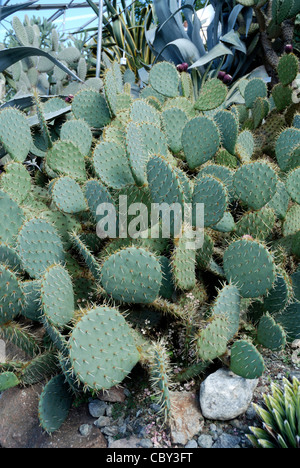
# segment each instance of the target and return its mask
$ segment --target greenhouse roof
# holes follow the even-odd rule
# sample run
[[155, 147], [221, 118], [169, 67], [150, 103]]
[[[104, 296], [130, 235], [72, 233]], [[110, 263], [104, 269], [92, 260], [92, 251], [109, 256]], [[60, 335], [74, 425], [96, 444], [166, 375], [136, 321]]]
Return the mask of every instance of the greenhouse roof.
[[[26, 14], [30, 17], [35, 16], [39, 16], [54, 22], [57, 26], [61, 33], [76, 33], [87, 27], [97, 26], [97, 16], [87, 1], [73, 0], [52, 2], [49, 0], [39, 0], [30, 2], [25, 0], [0, 0], [0, 11], [24, 3], [24, 8], [18, 11], [0, 22], [0, 42], [4, 37], [6, 32], [10, 27], [10, 23], [13, 16], [16, 15], [22, 20]], [[94, 3], [98, 6], [100, 1], [94, 0]]]

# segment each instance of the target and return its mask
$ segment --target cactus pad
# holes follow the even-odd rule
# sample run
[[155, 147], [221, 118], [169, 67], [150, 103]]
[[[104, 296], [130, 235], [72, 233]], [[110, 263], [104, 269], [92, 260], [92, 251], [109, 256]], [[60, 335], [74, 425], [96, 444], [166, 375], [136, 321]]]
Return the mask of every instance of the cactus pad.
[[274, 317], [277, 323], [279, 323], [284, 329], [287, 335], [287, 341], [290, 342], [300, 339], [300, 301], [295, 301], [288, 305], [285, 310], [278, 314]]
[[70, 141], [57, 141], [47, 153], [46, 162], [50, 169], [56, 173], [56, 174], [69, 176], [77, 180], [85, 180], [86, 177], [84, 157], [77, 146]]
[[249, 206], [256, 210], [258, 210], [267, 204], [272, 199], [276, 192], [278, 179], [276, 173], [268, 164], [259, 161], [243, 165], [236, 172], [234, 176], [234, 185], [237, 196]]
[[24, 215], [23, 211], [14, 200], [12, 200], [8, 194], [0, 190], [0, 214], [1, 218], [0, 231], [0, 241], [11, 245], [15, 243], [15, 239], [22, 224]]
[[218, 150], [220, 145], [220, 135], [216, 124], [210, 119], [206, 117], [197, 117], [189, 121], [183, 130], [182, 137], [182, 143], [185, 156], [190, 169], [195, 169], [214, 157]]
[[254, 346], [250, 343], [244, 340], [241, 340], [234, 343], [231, 349], [231, 362], [230, 367], [231, 371], [238, 375], [247, 379], [256, 379], [260, 377], [263, 373], [265, 368], [263, 359], [261, 355]]
[[213, 317], [212, 321], [207, 325], [207, 327], [200, 331], [197, 340], [196, 345], [197, 351], [199, 358], [205, 361], [209, 361], [214, 359], [222, 355], [226, 352], [229, 332], [228, 327], [228, 318], [224, 316], [217, 316]]
[[11, 157], [14, 160], [18, 162], [23, 162], [27, 157], [32, 145], [32, 140], [30, 127], [28, 122], [27, 122], [25, 114], [13, 108], [8, 108], [0, 112], [0, 142], [4, 147], [6, 151]]
[[23, 287], [23, 291], [25, 295], [26, 303], [22, 311], [22, 315], [27, 318], [33, 321], [40, 321], [41, 317], [41, 308], [40, 297], [41, 283], [38, 279], [33, 281], [25, 281], [22, 286]]
[[87, 203], [84, 197], [83, 191], [80, 186], [75, 180], [70, 177], [62, 177], [55, 180], [52, 186], [50, 191], [52, 199], [58, 209], [64, 213], [69, 214], [79, 213], [87, 210]]
[[21, 284], [14, 273], [10, 271], [8, 267], [0, 264], [0, 325], [6, 324], [8, 322], [12, 320], [21, 313], [23, 308], [25, 304], [25, 297], [22, 289]]
[[241, 299], [239, 291], [237, 287], [233, 285], [225, 285], [219, 292], [217, 297], [213, 305], [211, 313], [212, 317], [216, 316], [220, 316], [224, 315], [227, 319], [227, 323], [226, 328], [228, 332], [227, 335], [228, 340], [231, 340], [235, 336], [239, 329], [241, 306]]
[[[195, 209], [196, 204], [204, 204], [204, 226], [207, 227], [217, 224], [223, 217], [227, 208], [228, 196], [226, 188], [224, 184], [216, 178], [209, 175], [204, 175], [200, 172], [196, 180], [193, 198], [193, 209]], [[196, 215], [194, 211], [193, 216], [193, 224], [196, 226], [197, 221], [195, 217]]]
[[180, 80], [179, 75], [176, 69], [172, 64], [165, 62], [161, 62], [156, 65], [151, 69], [149, 78], [149, 82], [153, 89], [159, 93], [166, 97], [175, 97], [179, 95], [179, 84]]
[[196, 249], [190, 248], [189, 243], [194, 242], [193, 231], [187, 227], [184, 228], [182, 236], [174, 241], [175, 247], [172, 257], [172, 265], [174, 277], [174, 281], [177, 288], [183, 290], [191, 290], [196, 284], [196, 276], [195, 272], [196, 258]]
[[70, 322], [74, 314], [74, 295], [72, 283], [68, 273], [61, 265], [54, 265], [47, 269], [41, 280], [41, 302], [42, 310], [47, 319], [52, 324], [56, 326], [61, 327]]
[[271, 350], [279, 350], [285, 347], [286, 342], [286, 338], [284, 330], [278, 323], [277, 325], [275, 321], [269, 314], [265, 314], [260, 320], [257, 331], [257, 339], [258, 343]]
[[98, 307], [87, 312], [75, 326], [72, 332], [69, 342], [70, 358], [74, 374], [78, 381], [82, 382], [86, 387], [97, 391], [110, 388], [122, 382], [139, 360], [139, 355], [137, 351], [132, 333], [128, 325], [122, 315], [116, 309], [105, 307]]
[[116, 253], [111, 256], [104, 262], [101, 272], [101, 284], [105, 290], [113, 299], [127, 303], [136, 303], [147, 304], [151, 303], [158, 297], [162, 281], [162, 276], [161, 267], [158, 259], [151, 253], [141, 248], [127, 248]]
[[247, 108], [252, 108], [254, 104], [254, 103], [258, 97], [265, 98], [267, 97], [267, 87], [265, 83], [262, 79], [258, 78], [252, 78], [247, 84], [244, 91], [244, 95], [245, 101]]
[[24, 268], [32, 278], [39, 278], [49, 266], [64, 262], [64, 252], [62, 242], [55, 229], [51, 224], [44, 220], [39, 218], [34, 218], [29, 221], [25, 222], [20, 230], [17, 240], [17, 250], [21, 259]]
[[72, 105], [72, 110], [74, 114], [77, 119], [82, 119], [91, 127], [98, 128], [102, 128], [109, 124], [110, 120], [110, 115], [108, 107], [106, 102], [102, 95], [96, 91], [92, 90], [83, 90], [75, 96]]
[[68, 386], [65, 382], [65, 378], [62, 374], [52, 378], [46, 385], [43, 390], [39, 400], [39, 419], [42, 427], [46, 432], [50, 434], [58, 430], [67, 418], [72, 404], [73, 397]]
[[297, 57], [293, 54], [286, 54], [281, 57], [279, 61], [277, 70], [280, 82], [284, 85], [287, 85], [293, 82], [297, 76], [299, 67]]
[[62, 126], [60, 136], [61, 140], [65, 141], [69, 141], [78, 147], [82, 155], [87, 156], [91, 148], [93, 135], [87, 123], [83, 120], [73, 120], [67, 122]]
[[22, 164], [16, 162], [12, 162], [5, 166], [5, 172], [1, 174], [0, 183], [0, 187], [4, 192], [8, 193], [13, 200], [20, 204], [25, 200], [31, 189], [31, 178], [29, 173], [26, 169]]
[[233, 282], [239, 289], [243, 297], [250, 298], [255, 298], [266, 294], [272, 287], [275, 280], [275, 266], [272, 256], [264, 246], [258, 242], [247, 238], [243, 238], [233, 242], [227, 249], [224, 254], [224, 268], [227, 280]]
[[293, 128], [289, 128], [282, 131], [276, 141], [275, 152], [276, 150], [276, 158], [279, 166], [282, 171], [287, 171], [296, 168], [299, 164], [299, 152], [296, 151], [300, 146], [300, 129]]
[[286, 182], [286, 188], [292, 199], [294, 201], [299, 204], [300, 204], [300, 166], [289, 173]]
[[134, 184], [134, 180], [130, 170], [128, 160], [124, 148], [120, 145], [114, 142], [101, 142], [95, 147], [93, 159], [95, 170], [98, 176], [101, 180], [104, 183], [109, 187], [120, 189], [125, 186]]
[[174, 107], [166, 110], [162, 114], [162, 125], [167, 138], [169, 148], [175, 153], [179, 153], [182, 149], [182, 132], [188, 121], [188, 118], [185, 112], [179, 108]]
[[207, 111], [215, 109], [221, 105], [225, 101], [227, 94], [227, 89], [226, 85], [216, 78], [206, 81], [202, 87], [199, 95], [198, 99], [195, 104], [195, 109], [203, 111]]

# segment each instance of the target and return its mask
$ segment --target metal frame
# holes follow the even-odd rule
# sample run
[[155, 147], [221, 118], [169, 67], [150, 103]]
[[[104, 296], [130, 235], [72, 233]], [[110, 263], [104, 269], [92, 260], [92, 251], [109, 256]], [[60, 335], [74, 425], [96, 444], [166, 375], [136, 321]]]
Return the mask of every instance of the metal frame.
[[[75, 3], [74, 4], [75, 0], [71, 0], [67, 3], [51, 3], [43, 5], [38, 3], [28, 6], [23, 10], [19, 11], [35, 11], [52, 10], [56, 10], [56, 12], [48, 18], [48, 21], [55, 21], [61, 16], [65, 14], [67, 10], [71, 9], [82, 8], [87, 8], [91, 9], [91, 6], [86, 2], [79, 2]], [[97, 52], [97, 59], [96, 76], [99, 77], [101, 68], [102, 37], [103, 33], [103, 15], [106, 10], [104, 6], [104, 0], [99, 0], [99, 14], [98, 29]], [[80, 33], [84, 28], [97, 19], [97, 15], [82, 26], [73, 33], [74, 34]], [[0, 0], [0, 7], [4, 7], [8, 5], [11, 0]], [[128, 7], [132, 6], [135, 1], [132, 1], [128, 6]]]

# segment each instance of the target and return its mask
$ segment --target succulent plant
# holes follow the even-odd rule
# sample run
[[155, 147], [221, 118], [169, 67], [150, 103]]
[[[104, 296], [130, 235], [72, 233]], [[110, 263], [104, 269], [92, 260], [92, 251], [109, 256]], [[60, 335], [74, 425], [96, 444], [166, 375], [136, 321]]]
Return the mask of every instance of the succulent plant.
[[[37, 116], [27, 118], [24, 112], [14, 109], [1, 109], [0, 114], [0, 139], [7, 162], [0, 178], [0, 211], [4, 221], [0, 227], [0, 337], [11, 341], [26, 351], [29, 361], [0, 363], [0, 391], [16, 385], [30, 385], [50, 378], [40, 398], [40, 421], [48, 433], [58, 429], [67, 416], [74, 394], [107, 390], [123, 381], [139, 362], [148, 369], [164, 415], [168, 419], [172, 414], [169, 392], [173, 382], [198, 376], [214, 359], [221, 358], [237, 375], [254, 380], [263, 374], [265, 365], [260, 351], [262, 347], [278, 350], [299, 337], [299, 277], [298, 273], [300, 228], [299, 197], [299, 116], [294, 105], [284, 100], [284, 110], [279, 110], [273, 95], [260, 78], [244, 79], [240, 85], [242, 101], [228, 103], [228, 88], [217, 78], [209, 79], [197, 95], [190, 92], [190, 80], [171, 63], [156, 64], [150, 71], [150, 84], [135, 101], [117, 63], [105, 75], [102, 92], [81, 88], [66, 108], [64, 100], [43, 103], [36, 98]], [[289, 90], [295, 73], [295, 59], [292, 53], [281, 57], [278, 68], [281, 86]], [[166, 338], [170, 324], [184, 337], [183, 350]], [[250, 336], [240, 335], [241, 324], [247, 318], [258, 329]], [[32, 330], [43, 327], [45, 338], [41, 343]], [[174, 376], [171, 364], [180, 364], [180, 372]], [[141, 333], [145, 319], [150, 323], [145, 336]], [[45, 106], [55, 109], [49, 122]], [[39, 163], [32, 167], [32, 153]], [[289, 64], [290, 75], [281, 64]], [[155, 335], [159, 325], [160, 339]], [[14, 119], [20, 127], [14, 128]]]
[[284, 378], [283, 381], [283, 388], [275, 383], [271, 384], [272, 394], [264, 394], [264, 406], [262, 407], [254, 403], [253, 406], [262, 423], [262, 427], [250, 427], [252, 434], [247, 436], [254, 446], [258, 448], [300, 448], [300, 432], [299, 428], [300, 418], [300, 384], [295, 376], [291, 382]]

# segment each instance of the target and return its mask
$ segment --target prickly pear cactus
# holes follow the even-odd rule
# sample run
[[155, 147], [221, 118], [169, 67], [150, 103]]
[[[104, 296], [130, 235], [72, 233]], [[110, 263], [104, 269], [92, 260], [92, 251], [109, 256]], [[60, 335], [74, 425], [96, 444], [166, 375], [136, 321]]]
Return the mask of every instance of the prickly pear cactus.
[[[150, 73], [149, 84], [135, 100], [119, 66], [115, 63], [105, 75], [103, 88], [77, 87], [66, 107], [64, 101], [37, 102], [38, 116], [28, 118], [19, 110], [0, 110], [0, 141], [7, 158], [0, 179], [0, 298], [0, 337], [11, 341], [27, 352], [29, 361], [0, 364], [0, 388], [31, 384], [51, 378], [40, 397], [40, 421], [48, 433], [58, 429], [65, 419], [74, 394], [107, 390], [125, 380], [139, 362], [148, 370], [164, 416], [171, 418], [170, 390], [174, 382], [196, 377], [218, 357], [238, 375], [251, 379], [262, 376], [265, 361], [255, 345], [273, 350], [283, 349], [286, 343], [300, 338], [299, 319], [300, 197], [300, 142], [299, 115], [285, 96], [293, 92], [296, 59], [282, 56], [278, 68], [281, 88], [270, 92], [262, 79], [243, 80], [240, 88], [243, 92], [235, 103], [231, 95], [227, 100], [227, 86], [214, 77], [206, 81], [197, 97], [191, 95], [188, 75], [182, 78], [173, 64], [162, 62], [154, 66]], [[86, 77], [86, 65], [75, 48], [58, 50], [56, 36], [53, 32], [53, 52], [68, 64], [75, 64], [81, 77]], [[44, 61], [39, 60], [39, 73], [60, 73]], [[240, 337], [246, 318], [251, 322], [251, 335]], [[19, 40], [26, 44], [24, 31], [16, 20]], [[22, 69], [14, 67], [17, 80], [25, 80]], [[43, 342], [32, 330], [43, 327]], [[175, 376], [172, 372], [172, 364], [180, 365], [181, 371]], [[24, 328], [24, 317], [34, 328]], [[172, 340], [169, 334], [170, 328], [175, 331]]]

